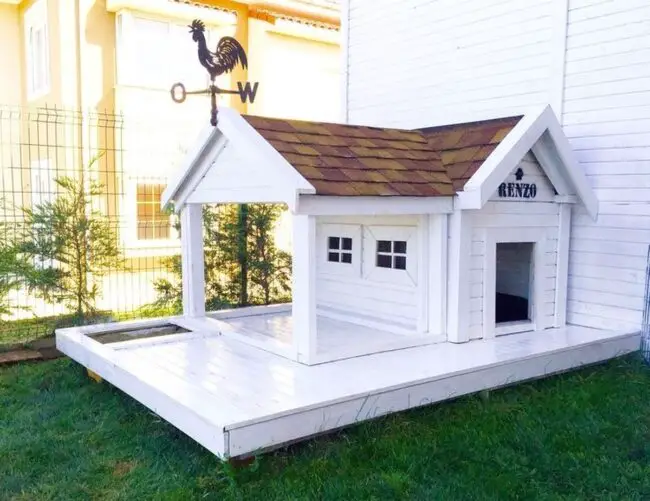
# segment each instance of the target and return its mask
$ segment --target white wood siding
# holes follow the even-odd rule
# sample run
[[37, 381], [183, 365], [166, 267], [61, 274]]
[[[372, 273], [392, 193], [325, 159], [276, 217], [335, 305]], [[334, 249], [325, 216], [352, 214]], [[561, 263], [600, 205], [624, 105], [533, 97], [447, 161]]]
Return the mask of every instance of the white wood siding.
[[[420, 259], [417, 242], [421, 230], [418, 218], [409, 216], [385, 216], [383, 217], [318, 217], [317, 222], [317, 305], [319, 313], [332, 316], [342, 316], [351, 321], [365, 323], [378, 321], [385, 324], [388, 329], [415, 331], [419, 315], [421, 288], [426, 284], [420, 284], [416, 272], [414, 279], [389, 281], [381, 274], [368, 273], [374, 268], [374, 241], [371, 241], [369, 228], [384, 227], [389, 232], [395, 232], [395, 240], [401, 240], [401, 234], [405, 231], [414, 235], [417, 239], [408, 241], [407, 267], [413, 260], [417, 270]], [[326, 240], [330, 233], [323, 228], [335, 228], [342, 227], [341, 235], [361, 235], [361, 241], [353, 241], [353, 266], [335, 263], [350, 270], [348, 274], [334, 271], [332, 264], [326, 262]], [[406, 275], [408, 270], [394, 270], [376, 269], [380, 271]], [[359, 260], [360, 266], [356, 266], [355, 260]]]
[[572, 221], [567, 321], [578, 325], [622, 329], [639, 327], [642, 318], [645, 275], [645, 258], [650, 240], [650, 5], [647, 0], [434, 0], [375, 1], [349, 0], [348, 115], [350, 122], [407, 127], [427, 126], [522, 113], [537, 104], [552, 104], [560, 114], [564, 129], [600, 201], [599, 221], [594, 224], [578, 206], [572, 214]]
[[349, 20], [348, 81], [348, 117], [351, 122], [409, 127], [428, 126], [519, 113], [531, 105], [548, 104], [552, 62], [551, 58], [555, 9], [553, 0], [403, 0], [399, 2], [392, 0], [350, 0]]
[[[515, 174], [518, 169], [515, 169], [504, 181], [504, 183], [518, 183], [535, 184], [536, 188], [536, 196], [533, 200], [539, 202], [550, 202], [554, 200], [556, 193], [553, 187], [540, 166], [533, 154], [529, 152], [519, 164], [523, 172], [523, 178], [519, 181], [517, 180]], [[522, 202], [521, 198], [500, 198], [497, 192], [489, 199], [493, 201], [500, 201], [516, 203]]]
[[[469, 330], [470, 340], [483, 337], [483, 291], [485, 242], [486, 231], [494, 229], [511, 229], [516, 234], [518, 230], [535, 228], [546, 233], [546, 244], [543, 277], [544, 303], [542, 307], [543, 323], [545, 327], [552, 327], [554, 322], [555, 306], [555, 297], [559, 219], [559, 205], [552, 201], [553, 188], [534, 157], [529, 152], [519, 165], [525, 171], [524, 180], [533, 181], [538, 185], [538, 197], [523, 201], [519, 199], [500, 200], [494, 195], [482, 210], [472, 213], [472, 237], [470, 267], [470, 287]], [[514, 176], [515, 168], [507, 180]]]
[[563, 122], [565, 131], [600, 200], [599, 218], [596, 224], [579, 208], [574, 213], [570, 257], [567, 319], [569, 323], [605, 328], [637, 328], [642, 319], [646, 258], [650, 237], [650, 4], [645, 0], [608, 1], [596, 0], [569, 0]]

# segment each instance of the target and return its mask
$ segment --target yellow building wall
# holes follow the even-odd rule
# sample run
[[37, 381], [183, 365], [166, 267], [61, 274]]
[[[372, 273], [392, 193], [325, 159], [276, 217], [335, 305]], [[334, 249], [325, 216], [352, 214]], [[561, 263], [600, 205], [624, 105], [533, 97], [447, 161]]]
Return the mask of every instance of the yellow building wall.
[[0, 4], [0, 105], [4, 107], [0, 109], [0, 219], [6, 219], [7, 213], [14, 214], [7, 202], [12, 200], [3, 200], [7, 194], [17, 189], [20, 190], [20, 178], [17, 166], [20, 151], [17, 145], [11, 145], [13, 138], [19, 137], [20, 127], [12, 121], [13, 113], [4, 106], [19, 106], [22, 102], [22, 67], [20, 53], [21, 38], [20, 27], [20, 14], [18, 5]]
[[252, 19], [250, 25], [249, 59], [250, 63], [249, 80], [261, 82], [255, 103], [247, 108], [251, 114], [281, 118], [335, 122], [340, 120], [340, 51], [338, 32], [279, 21], [274, 25], [264, 21]]
[[20, 105], [22, 101], [22, 69], [20, 53], [21, 40], [19, 7], [16, 5], [0, 4], [0, 54], [0, 67], [1, 71], [0, 84], [0, 95], [2, 100], [2, 104], [9, 105]]

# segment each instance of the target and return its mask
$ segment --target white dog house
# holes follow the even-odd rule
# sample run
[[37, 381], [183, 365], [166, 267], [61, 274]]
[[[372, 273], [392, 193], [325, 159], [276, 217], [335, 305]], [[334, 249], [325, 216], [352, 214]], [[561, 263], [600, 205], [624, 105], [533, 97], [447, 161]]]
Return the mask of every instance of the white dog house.
[[[181, 213], [184, 313], [179, 317], [58, 330], [58, 348], [126, 392], [222, 458], [245, 455], [378, 416], [603, 360], [639, 349], [639, 332], [617, 332], [567, 325], [566, 315], [571, 209], [576, 206], [596, 219], [599, 205], [550, 107], [524, 116], [411, 131], [245, 117], [223, 108], [216, 128], [207, 128], [162, 198]], [[293, 304], [217, 312], [205, 312], [202, 204], [223, 203], [286, 203], [293, 216]], [[102, 343], [96, 335], [172, 326], [189, 332]]]
[[408, 131], [244, 117], [230, 110], [222, 111], [219, 128], [209, 128], [163, 195], [163, 205], [171, 203], [180, 212], [183, 238], [184, 314], [192, 318], [205, 318], [201, 205], [207, 203], [286, 203], [293, 215], [293, 305], [211, 315], [227, 323], [229, 334], [273, 352], [307, 364], [443, 341], [460, 342], [515, 332], [538, 331], [565, 325], [566, 289], [571, 205], [582, 204], [593, 218], [597, 215], [597, 201], [550, 108], [528, 116], [417, 131]]

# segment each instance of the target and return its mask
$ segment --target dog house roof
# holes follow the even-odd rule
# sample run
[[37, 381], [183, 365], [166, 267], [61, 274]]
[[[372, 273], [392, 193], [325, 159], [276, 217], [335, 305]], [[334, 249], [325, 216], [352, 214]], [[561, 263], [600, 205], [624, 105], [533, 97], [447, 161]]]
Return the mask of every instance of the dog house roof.
[[449, 196], [459, 191], [501, 141], [512, 129], [521, 117], [514, 117], [418, 130], [406, 130], [244, 116], [250, 125], [265, 139], [306, 179], [314, 186], [318, 195], [345, 196]]
[[[204, 129], [194, 149], [186, 158], [185, 163], [163, 193], [162, 202], [165, 206], [173, 201], [178, 211], [186, 200], [204, 203], [281, 201], [294, 203], [299, 195], [312, 195], [346, 197], [447, 197], [458, 195], [459, 208], [480, 209], [496, 191], [499, 185], [518, 164], [526, 153], [532, 151], [559, 196], [578, 196], [592, 217], [597, 217], [598, 202], [550, 105], [525, 115], [412, 130], [302, 121], [241, 115], [230, 109], [221, 109], [218, 127]], [[200, 195], [188, 198], [200, 185], [205, 188]]]
[[288, 120], [244, 116], [250, 125], [266, 140], [307, 180], [313, 185], [318, 195], [342, 196], [448, 196], [456, 194], [441, 158], [440, 152], [432, 148], [423, 133], [417, 131]]
[[521, 115], [503, 118], [420, 129], [423, 135], [428, 139], [428, 143], [431, 148], [439, 152], [447, 173], [453, 184], [455, 191], [461, 191], [466, 183], [476, 172], [483, 163], [499, 144], [511, 131], [521, 119]]

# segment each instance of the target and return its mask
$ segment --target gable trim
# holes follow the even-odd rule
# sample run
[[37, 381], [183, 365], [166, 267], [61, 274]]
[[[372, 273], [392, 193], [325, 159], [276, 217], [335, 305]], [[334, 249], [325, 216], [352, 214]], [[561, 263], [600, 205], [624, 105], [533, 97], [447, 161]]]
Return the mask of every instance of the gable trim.
[[490, 155], [465, 185], [463, 191], [458, 193], [458, 201], [460, 209], [481, 209], [497, 190], [499, 185], [518, 164], [528, 151], [533, 151], [542, 169], [560, 195], [577, 195], [591, 217], [595, 220], [598, 213], [598, 201], [587, 179], [574, 156], [571, 146], [550, 106], [546, 106], [535, 112], [526, 114]]
[[230, 108], [222, 108], [219, 112], [219, 128], [234, 146], [239, 146], [262, 162], [272, 165], [283, 178], [282, 182], [287, 182], [289, 186], [295, 189], [298, 193], [315, 194], [317, 189], [307, 180], [252, 126], [236, 111]]
[[[199, 137], [193, 146], [188, 152], [180, 167], [171, 178], [161, 196], [161, 205], [163, 209], [167, 209], [173, 202], [175, 211], [179, 212], [185, 200], [196, 184], [189, 191], [186, 187], [194, 177], [199, 164], [211, 165], [211, 161], [206, 161], [206, 157], [210, 157], [213, 161], [216, 156], [209, 153], [212, 148], [220, 139], [223, 143], [223, 136], [217, 127], [207, 126], [201, 130]], [[201, 178], [197, 177], [197, 182]], [[218, 151], [224, 146], [222, 145]], [[186, 192], [184, 196], [182, 192]]]
[[[251, 126], [234, 110], [224, 108], [219, 111], [219, 123], [217, 127], [208, 126], [202, 130], [196, 143], [186, 157], [181, 167], [169, 183], [161, 198], [162, 207], [167, 208], [173, 201], [175, 211], [179, 212], [184, 204], [188, 201], [203, 178], [218, 159], [221, 152], [227, 146], [241, 149], [252, 160], [273, 170], [277, 175], [277, 189], [271, 190], [282, 196], [282, 200], [276, 200], [277, 196], [273, 195], [268, 201], [285, 202], [293, 210], [301, 193], [312, 194], [317, 190], [292, 166]], [[233, 202], [244, 203], [264, 201], [260, 199], [260, 193], [242, 188]], [[219, 202], [219, 200], [200, 202], [200, 203]]]

